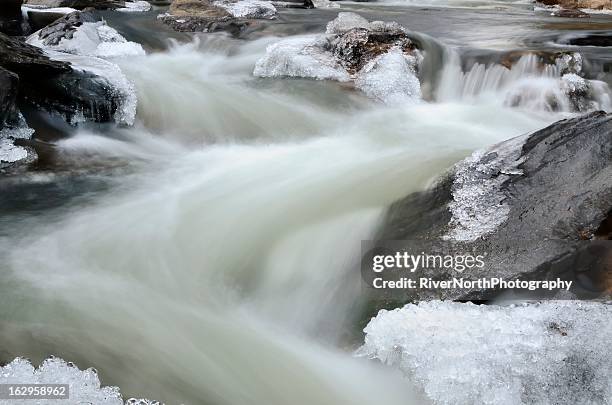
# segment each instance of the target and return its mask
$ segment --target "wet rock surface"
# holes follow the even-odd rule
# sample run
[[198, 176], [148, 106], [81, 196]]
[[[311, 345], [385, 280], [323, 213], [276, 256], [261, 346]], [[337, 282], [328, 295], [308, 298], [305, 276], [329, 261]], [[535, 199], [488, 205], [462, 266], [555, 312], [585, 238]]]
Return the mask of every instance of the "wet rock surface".
[[226, 31], [234, 35], [238, 35], [252, 24], [252, 20], [274, 18], [276, 14], [276, 9], [272, 3], [259, 0], [221, 1], [197, 0], [174, 0], [167, 13], [159, 16], [160, 20], [177, 31], [190, 32], [207, 32]]
[[[455, 166], [446, 177], [430, 190], [410, 195], [391, 206], [378, 235], [379, 242], [386, 240], [446, 241], [461, 250], [486, 254], [485, 267], [460, 273], [438, 269], [423, 269], [421, 276], [447, 279], [454, 276], [475, 279], [486, 277], [520, 278], [538, 280], [561, 279], [574, 281], [575, 288], [567, 296], [594, 297], [605, 291], [607, 263], [603, 258], [612, 256], [608, 244], [597, 244], [597, 232], [612, 210], [612, 186], [609, 180], [612, 176], [612, 115], [596, 112], [582, 117], [560, 121], [532, 134], [500, 143], [487, 150], [477, 152]], [[457, 299], [492, 299], [502, 292], [475, 288], [471, 291], [453, 290], [411, 292], [401, 299], [407, 300], [435, 297]], [[554, 292], [556, 298], [562, 297], [563, 293]]]
[[26, 0], [24, 4], [29, 5], [49, 8], [68, 7], [82, 10], [88, 8], [103, 9], [115, 9], [125, 7], [125, 1], [121, 0]]

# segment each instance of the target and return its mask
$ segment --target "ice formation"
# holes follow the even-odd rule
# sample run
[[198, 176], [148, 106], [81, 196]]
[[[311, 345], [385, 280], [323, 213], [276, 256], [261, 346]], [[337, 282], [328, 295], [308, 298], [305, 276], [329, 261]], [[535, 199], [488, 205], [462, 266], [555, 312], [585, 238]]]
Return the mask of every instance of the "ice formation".
[[125, 7], [121, 8], [118, 8], [117, 11], [126, 12], [142, 12], [149, 11], [151, 8], [151, 4], [147, 1], [141, 0], [139, 1], [126, 1], [125, 3]]
[[140, 44], [128, 41], [114, 29], [102, 21], [93, 23], [86, 22], [77, 28], [71, 38], [64, 38], [54, 45], [45, 44], [39, 35], [40, 30], [33, 34], [27, 39], [28, 43], [43, 48], [52, 59], [70, 62], [74, 69], [91, 72], [105, 79], [116, 93], [122, 102], [115, 115], [115, 120], [119, 123], [130, 125], [135, 121], [137, 102], [137, 96], [133, 85], [122, 72], [118, 65], [107, 59], [131, 56], [140, 56], [146, 53]]
[[470, 156], [456, 165], [452, 190], [452, 200], [448, 207], [451, 213], [450, 229], [443, 238], [447, 240], [466, 241], [473, 241], [493, 231], [507, 220], [511, 208], [504, 202], [506, 197], [501, 190], [501, 185], [513, 175], [522, 175], [521, 171], [516, 167], [523, 162], [519, 159], [522, 146], [527, 136], [520, 136], [501, 143], [486, 150], [478, 150]]
[[30, 139], [34, 133], [34, 130], [28, 127], [24, 118], [21, 116], [17, 127], [7, 127], [0, 129], [0, 163], [12, 163], [26, 159], [28, 156], [28, 150], [25, 148], [20, 146], [14, 145], [14, 139]]
[[418, 65], [417, 58], [411, 55], [406, 55], [399, 49], [395, 48], [367, 63], [359, 74], [355, 82], [357, 88], [363, 91], [367, 96], [381, 101], [387, 104], [399, 104], [422, 99], [420, 83], [416, 75], [416, 70]]
[[[42, 403], [52, 405], [94, 404], [99, 405], [123, 405], [124, 403], [118, 387], [102, 386], [95, 370], [91, 368], [81, 371], [75, 365], [58, 358], [51, 357], [43, 362], [37, 369], [28, 360], [18, 357], [8, 364], [0, 368], [0, 384], [69, 384], [69, 400], [18, 400], [19, 404], [26, 405], [37, 405]], [[124, 404], [135, 405], [154, 405], [159, 403], [154, 401], [133, 398], [127, 400]], [[0, 405], [11, 405], [17, 401], [0, 400]]]
[[275, 6], [270, 1], [254, 0], [242, 0], [235, 2], [225, 0], [217, 1], [213, 5], [223, 8], [234, 17], [239, 18], [270, 19], [275, 17], [277, 13]]
[[424, 391], [436, 404], [451, 405], [522, 405], [576, 404], [587, 405], [612, 405], [612, 351], [608, 348], [612, 337], [612, 305], [573, 301], [564, 301], [514, 306], [478, 306], [473, 304], [435, 301], [409, 305], [391, 311], [381, 310], [365, 329], [365, 343], [357, 353], [399, 368], [413, 381], [420, 385]]
[[[401, 46], [411, 42], [405, 38], [405, 30], [395, 23], [387, 23], [378, 21], [370, 22], [357, 14], [349, 12], [340, 12], [337, 18], [328, 23], [325, 34], [295, 37], [289, 38], [268, 46], [265, 56], [257, 61], [253, 74], [259, 77], [298, 77], [322, 80], [333, 80], [343, 82], [352, 82], [369, 97], [385, 103], [393, 104], [419, 101], [421, 97], [420, 83], [417, 75], [418, 67], [423, 57], [416, 48], [407, 53]], [[363, 32], [376, 33], [377, 38], [394, 38], [401, 37], [395, 45], [389, 46], [384, 39], [375, 39], [381, 43], [372, 44], [373, 49], [379, 46], [383, 51], [361, 66], [359, 52], [354, 52], [355, 48], [363, 46], [363, 41], [369, 40], [367, 36], [362, 35]]]

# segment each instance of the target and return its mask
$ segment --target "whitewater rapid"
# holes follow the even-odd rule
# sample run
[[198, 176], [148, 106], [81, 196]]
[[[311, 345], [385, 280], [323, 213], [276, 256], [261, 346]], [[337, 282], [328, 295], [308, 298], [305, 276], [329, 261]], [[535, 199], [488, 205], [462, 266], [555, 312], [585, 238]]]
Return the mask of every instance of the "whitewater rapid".
[[116, 61], [135, 87], [139, 100], [136, 126], [103, 134], [84, 130], [58, 143], [59, 157], [75, 167], [87, 167], [92, 161], [120, 163], [127, 173], [104, 193], [82, 198], [71, 206], [36, 217], [23, 214], [22, 223], [2, 243], [0, 274], [7, 282], [2, 286], [1, 339], [7, 352], [39, 359], [51, 353], [85, 366], [96, 366], [106, 384], [118, 384], [127, 395], [145, 396], [173, 403], [258, 404], [406, 404], [427, 402], [400, 375], [352, 355], [354, 343], [346, 331], [355, 331], [368, 303], [362, 295], [358, 267], [361, 240], [371, 237], [386, 207], [398, 198], [427, 187], [442, 172], [474, 149], [543, 127], [562, 116], [556, 113], [508, 108], [500, 104], [455, 101], [386, 106], [335, 83], [317, 83], [301, 80], [278, 81], [253, 78], [252, 69], [274, 37], [243, 44], [222, 36], [211, 36], [208, 41], [172, 47], [169, 51]]

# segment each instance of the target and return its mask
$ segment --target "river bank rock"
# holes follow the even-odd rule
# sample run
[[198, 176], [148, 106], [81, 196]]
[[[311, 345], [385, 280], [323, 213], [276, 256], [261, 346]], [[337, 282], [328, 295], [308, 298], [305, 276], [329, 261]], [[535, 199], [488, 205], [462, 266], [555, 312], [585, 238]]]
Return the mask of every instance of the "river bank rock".
[[17, 116], [17, 95], [18, 91], [19, 77], [14, 73], [0, 67], [0, 129], [2, 129], [7, 122], [14, 122]]
[[25, 4], [29, 6], [48, 8], [60, 8], [67, 7], [80, 10], [88, 8], [101, 9], [99, 10], [124, 8], [126, 1], [122, 0], [26, 0]]
[[205, 0], [174, 0], [169, 8], [168, 13], [160, 15], [159, 19], [177, 31], [194, 32], [200, 31], [204, 32], [227, 31], [234, 35], [238, 34], [243, 31], [251, 24], [251, 20], [275, 18], [277, 11], [271, 2], [260, 0], [240, 0], [236, 1], [228, 0], [213, 1]]
[[557, 6], [563, 9], [569, 10], [586, 9], [600, 10], [605, 9], [612, 10], [612, 0], [538, 0], [538, 2], [547, 6]]
[[321, 80], [333, 80], [351, 83], [370, 97], [386, 103], [397, 103], [420, 100], [421, 96], [420, 84], [417, 74], [422, 55], [402, 27], [397, 24], [379, 21], [370, 22], [357, 14], [349, 12], [340, 12], [337, 18], [328, 23], [325, 34], [290, 38], [271, 45], [267, 48], [265, 56], [257, 61], [254, 71], [254, 75], [262, 78], [297, 77]]
[[[422, 269], [418, 276], [443, 280], [459, 277], [471, 280], [490, 277], [531, 280], [573, 280], [572, 290], [551, 292], [545, 297], [590, 297], [608, 294], [609, 263], [605, 260], [612, 260], [609, 244], [600, 245], [595, 240], [607, 238], [601, 228], [612, 211], [612, 115], [600, 111], [577, 118], [563, 120], [537, 132], [503, 142], [486, 150], [481, 150], [454, 166], [447, 175], [430, 190], [410, 195], [391, 206], [377, 236], [377, 246], [389, 240], [404, 240], [410, 250], [410, 241], [443, 242], [460, 251], [484, 255], [485, 266], [460, 272], [450, 269]], [[407, 301], [431, 298], [452, 299], [491, 299], [509, 291], [475, 288], [469, 289], [408, 290], [399, 300]]]

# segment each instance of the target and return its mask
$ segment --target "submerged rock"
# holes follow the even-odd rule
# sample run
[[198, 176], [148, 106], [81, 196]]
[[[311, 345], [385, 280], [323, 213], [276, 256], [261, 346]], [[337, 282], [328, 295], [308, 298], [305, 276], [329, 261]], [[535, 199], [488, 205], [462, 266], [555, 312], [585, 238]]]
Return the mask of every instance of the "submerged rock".
[[612, 397], [612, 352], [608, 348], [612, 335], [612, 305], [572, 301], [562, 301], [514, 306], [489, 306], [436, 301], [410, 305], [390, 311], [382, 310], [369, 323], [365, 329], [365, 344], [357, 353], [402, 370], [410, 380], [418, 384], [435, 404], [456, 405], [490, 404], [501, 405], [566, 404], [609, 404]]
[[397, 24], [378, 21], [370, 22], [355, 13], [342, 12], [327, 25], [326, 33], [322, 35], [289, 38], [269, 46], [264, 57], [257, 61], [253, 75], [260, 77], [299, 77], [323, 80], [333, 80], [352, 83], [371, 97], [386, 102], [418, 101], [421, 96], [420, 84], [417, 75], [418, 67], [422, 56], [403, 28]]
[[201, 31], [205, 32], [228, 31], [236, 36], [250, 25], [250, 20], [275, 18], [276, 9], [272, 3], [260, 0], [241, 0], [237, 1], [227, 0], [216, 1], [202, 0], [174, 0], [171, 5], [167, 14], [159, 15], [159, 19], [176, 30], [190, 32]]
[[[379, 244], [386, 240], [405, 240], [408, 248], [410, 240], [443, 241], [454, 244], [461, 251], [486, 255], [484, 267], [471, 269], [460, 274], [450, 269], [422, 269], [418, 276], [448, 279], [456, 276], [471, 280], [489, 277], [512, 279], [553, 280], [559, 277], [574, 283], [569, 293], [554, 291], [546, 296], [599, 296], [607, 294], [606, 261], [601, 258], [612, 254], [608, 245], [583, 241], [597, 239], [600, 226], [612, 212], [612, 115], [597, 111], [583, 117], [560, 121], [542, 130], [498, 144], [486, 150], [481, 150], [459, 163], [433, 189], [410, 195], [392, 205], [378, 234]], [[492, 299], [504, 291], [474, 287], [470, 289], [406, 290], [398, 299], [403, 301], [433, 297], [459, 299]]]

